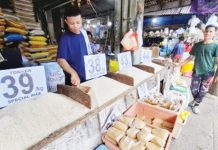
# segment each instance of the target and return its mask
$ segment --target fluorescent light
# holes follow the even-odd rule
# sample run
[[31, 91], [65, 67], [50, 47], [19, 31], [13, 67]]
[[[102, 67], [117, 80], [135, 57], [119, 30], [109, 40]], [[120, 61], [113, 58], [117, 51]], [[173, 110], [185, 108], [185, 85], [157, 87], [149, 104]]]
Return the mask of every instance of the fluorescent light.
[[157, 23], [157, 18], [153, 18], [152, 21], [152, 23]]

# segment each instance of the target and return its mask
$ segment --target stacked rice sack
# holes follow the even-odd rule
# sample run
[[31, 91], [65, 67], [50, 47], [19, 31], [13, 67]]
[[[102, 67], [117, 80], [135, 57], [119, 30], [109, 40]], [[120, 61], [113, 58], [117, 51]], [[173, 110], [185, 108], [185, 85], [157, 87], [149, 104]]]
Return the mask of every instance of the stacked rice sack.
[[27, 29], [41, 29], [40, 23], [36, 22], [34, 13], [34, 9], [32, 0], [14, 0], [14, 10], [16, 14], [16, 16], [17, 16], [24, 22], [27, 27]]
[[44, 35], [44, 32], [41, 30], [33, 30], [29, 32], [31, 34], [28, 37], [28, 44], [24, 43], [23, 42], [23, 46], [29, 45], [26, 47], [25, 48], [25, 52], [24, 54], [27, 58], [37, 62], [42, 62], [40, 61], [46, 59], [51, 60], [51, 58], [49, 58], [49, 54], [47, 46], [47, 39]]
[[6, 46], [11, 44], [12, 43], [20, 43], [20, 42], [25, 40], [26, 38], [26, 36], [28, 32], [27, 32], [25, 24], [21, 21], [16, 19], [9, 18], [5, 18], [6, 26], [4, 38], [4, 41]]
[[48, 45], [49, 56], [50, 56], [52, 61], [56, 61], [57, 54], [57, 50], [58, 46], [56, 45]]
[[4, 46], [4, 41], [5, 27], [5, 21], [4, 16], [1, 10], [1, 7], [0, 9], [0, 48], [1, 50]]

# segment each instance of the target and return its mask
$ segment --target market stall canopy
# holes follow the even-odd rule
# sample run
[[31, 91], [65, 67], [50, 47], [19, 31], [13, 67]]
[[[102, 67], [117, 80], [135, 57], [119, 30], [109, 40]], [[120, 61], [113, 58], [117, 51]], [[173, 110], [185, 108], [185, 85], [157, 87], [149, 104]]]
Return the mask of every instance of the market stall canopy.
[[176, 8], [174, 11], [173, 9], [173, 15], [177, 9], [177, 8], [178, 8], [186, 6], [190, 6], [191, 4], [191, 0], [145, 0], [144, 7], [145, 10], [144, 11], [146, 15], [148, 12], [155, 12], [163, 10], [165, 11], [167, 9]]
[[144, 14], [144, 16], [158, 16], [167, 15], [171, 15], [186, 14], [190, 14], [191, 12], [190, 13], [191, 6], [184, 6], [186, 7], [175, 8], [163, 10], [158, 11], [154, 12], [149, 12]]
[[[115, 10], [114, 9], [114, 0], [108, 0], [104, 1], [100, 0], [89, 0], [91, 1], [85, 0], [81, 0], [80, 5], [81, 5], [82, 15], [85, 16], [96, 15], [96, 13], [99, 14], [111, 11]], [[38, 2], [38, 6], [46, 11], [47, 10], [54, 9], [60, 7], [64, 7], [72, 2], [73, 1], [67, 0], [55, 0], [57, 1], [51, 0], [39, 0]], [[76, 3], [76, 0], [75, 1]]]

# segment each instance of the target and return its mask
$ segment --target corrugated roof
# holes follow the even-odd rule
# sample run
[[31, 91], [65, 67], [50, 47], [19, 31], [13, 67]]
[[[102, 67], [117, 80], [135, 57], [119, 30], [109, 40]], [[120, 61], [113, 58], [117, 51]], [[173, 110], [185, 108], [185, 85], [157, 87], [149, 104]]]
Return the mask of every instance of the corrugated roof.
[[166, 15], [170, 15], [185, 14], [190, 14], [190, 12], [191, 6], [186, 6], [184, 7], [174, 8], [163, 10], [152, 12], [145, 13], [144, 16], [157, 16]]

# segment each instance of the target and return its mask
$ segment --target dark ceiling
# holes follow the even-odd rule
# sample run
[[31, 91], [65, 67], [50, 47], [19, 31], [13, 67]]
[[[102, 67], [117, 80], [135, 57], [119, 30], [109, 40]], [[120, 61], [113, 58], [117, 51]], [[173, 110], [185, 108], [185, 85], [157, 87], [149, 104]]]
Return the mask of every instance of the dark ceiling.
[[[81, 0], [81, 7], [82, 15], [85, 16], [91, 16], [96, 15], [95, 11], [99, 14], [112, 11], [114, 10], [114, 1], [116, 0], [91, 0], [91, 3], [93, 7], [92, 9], [91, 5], [86, 1], [88, 0]], [[51, 9], [65, 7], [65, 6], [70, 4], [71, 0], [35, 0], [39, 8], [44, 8], [44, 10], [49, 10]], [[74, 0], [76, 1], [78, 0]], [[94, 7], [94, 11], [93, 9]]]

